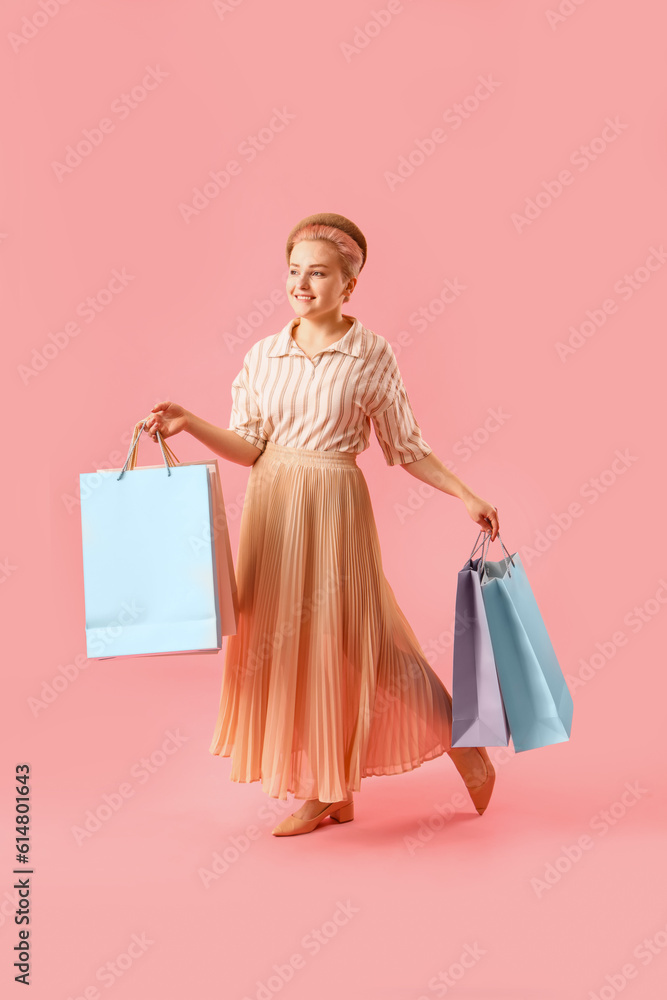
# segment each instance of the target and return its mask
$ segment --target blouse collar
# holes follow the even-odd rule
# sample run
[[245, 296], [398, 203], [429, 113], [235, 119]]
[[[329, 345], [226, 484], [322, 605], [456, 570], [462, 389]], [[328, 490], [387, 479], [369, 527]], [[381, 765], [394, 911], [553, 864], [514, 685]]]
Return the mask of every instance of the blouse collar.
[[[336, 351], [357, 357], [362, 357], [362, 332], [363, 328], [359, 320], [355, 317], [347, 316], [354, 320], [351, 327], [340, 340], [330, 345], [324, 352]], [[267, 356], [272, 357], [302, 353], [291, 335], [294, 326], [298, 317], [293, 317], [276, 336], [275, 341], [267, 352]]]

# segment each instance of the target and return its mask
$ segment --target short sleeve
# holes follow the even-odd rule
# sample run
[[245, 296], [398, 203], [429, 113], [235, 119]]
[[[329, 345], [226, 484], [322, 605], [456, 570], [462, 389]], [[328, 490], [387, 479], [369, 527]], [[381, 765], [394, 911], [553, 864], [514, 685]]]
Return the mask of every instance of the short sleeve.
[[251, 383], [251, 375], [252, 351], [245, 355], [243, 367], [234, 379], [231, 386], [232, 402], [232, 407], [228, 429], [233, 431], [258, 448], [264, 449], [267, 439], [263, 426], [263, 420], [258, 400]]
[[417, 461], [433, 451], [423, 438], [409, 399], [393, 350], [389, 348], [390, 358], [376, 398], [380, 403], [370, 414], [377, 438], [388, 465], [404, 464]]

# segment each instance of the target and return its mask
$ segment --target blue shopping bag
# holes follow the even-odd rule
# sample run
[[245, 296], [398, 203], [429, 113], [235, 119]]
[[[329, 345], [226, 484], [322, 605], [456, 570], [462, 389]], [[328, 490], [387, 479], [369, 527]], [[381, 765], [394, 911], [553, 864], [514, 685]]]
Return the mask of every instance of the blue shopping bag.
[[510, 555], [498, 535], [507, 556], [496, 563], [487, 560], [484, 545], [479, 563], [480, 582], [500, 685], [515, 751], [522, 751], [567, 741], [570, 737], [573, 711], [573, 701], [518, 552]]
[[175, 457], [157, 434], [165, 464], [157, 467], [134, 467], [130, 465], [143, 425], [132, 443], [123, 469], [80, 474], [83, 567], [87, 656], [92, 658], [184, 652], [217, 652], [222, 645], [218, 587], [219, 578], [212, 526], [213, 496], [207, 463], [169, 464]]
[[453, 660], [452, 713], [451, 747], [507, 746], [510, 734], [507, 717], [502, 698], [478, 571], [480, 559], [473, 559], [483, 533], [481, 532], [466, 563], [458, 573], [455, 612]]

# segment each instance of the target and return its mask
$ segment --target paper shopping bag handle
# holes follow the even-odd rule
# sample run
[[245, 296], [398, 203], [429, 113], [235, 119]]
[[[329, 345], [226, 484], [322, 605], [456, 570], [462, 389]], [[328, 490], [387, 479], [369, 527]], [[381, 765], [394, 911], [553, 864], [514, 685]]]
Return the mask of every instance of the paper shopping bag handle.
[[[117, 478], [119, 481], [127, 469], [132, 470], [136, 468], [136, 460], [137, 446], [146, 421], [145, 419], [140, 426], [138, 423], [135, 425], [133, 439], [131, 443], [125, 463]], [[171, 467], [179, 463], [178, 459], [163, 439], [159, 431], [156, 432], [164, 460], [166, 469], [169, 476], [171, 475]]]
[[[172, 467], [180, 463], [180, 462], [166, 441], [162, 437], [162, 442], [164, 446], [164, 450], [167, 454], [168, 462]], [[136, 467], [138, 448], [133, 451], [129, 466], [130, 471]], [[133, 444], [136, 437], [140, 436], [141, 431], [139, 422], [135, 426], [134, 431]]]
[[486, 538], [487, 533], [482, 530], [480, 530], [476, 541], [472, 551], [471, 552], [469, 558], [472, 561], [474, 555], [477, 550], [481, 539], [482, 543], [482, 548], [483, 548]]
[[[484, 571], [489, 548], [491, 543], [491, 537], [490, 532], [479, 532], [485, 536], [482, 543], [482, 550], [480, 568], [482, 575]], [[508, 551], [503, 542], [499, 531], [496, 536], [500, 541], [501, 545], [513, 567], [515, 564], [511, 555]], [[511, 577], [511, 572], [508, 568], [508, 572]], [[486, 553], [485, 550], [485, 544], [486, 546]]]

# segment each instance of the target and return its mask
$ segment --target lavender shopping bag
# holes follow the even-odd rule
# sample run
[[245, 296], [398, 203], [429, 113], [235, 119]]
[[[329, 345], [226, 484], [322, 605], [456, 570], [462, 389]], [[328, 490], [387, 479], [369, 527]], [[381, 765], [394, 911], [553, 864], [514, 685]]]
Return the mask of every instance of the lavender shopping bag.
[[509, 728], [501, 692], [480, 584], [479, 559], [473, 559], [483, 532], [480, 533], [466, 564], [458, 573], [455, 616], [455, 631], [453, 655], [452, 747], [508, 746]]
[[498, 534], [502, 547], [508, 556], [497, 562], [487, 561], [484, 545], [478, 568], [482, 593], [502, 695], [509, 723], [513, 745], [517, 752], [567, 741], [570, 736], [573, 712], [573, 701], [518, 552], [509, 554]]

